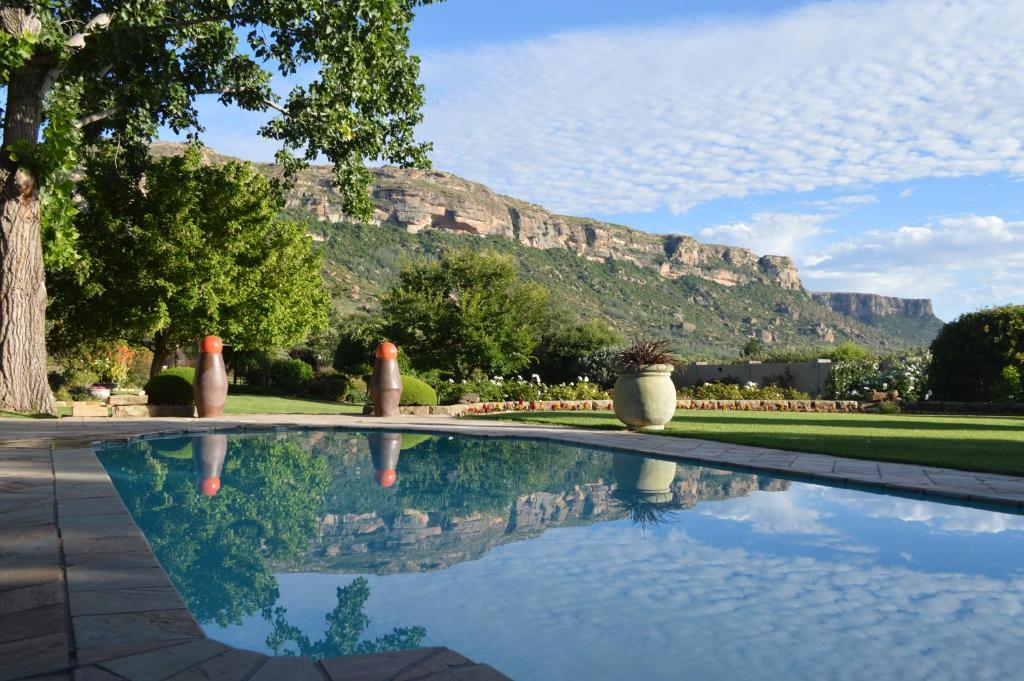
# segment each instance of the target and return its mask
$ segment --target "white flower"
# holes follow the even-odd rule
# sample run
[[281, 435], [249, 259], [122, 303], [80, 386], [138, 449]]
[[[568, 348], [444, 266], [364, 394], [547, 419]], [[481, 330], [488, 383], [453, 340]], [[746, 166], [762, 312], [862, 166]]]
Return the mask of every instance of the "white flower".
[[589, 380], [589, 376], [584, 376], [583, 379], [583, 381], [589, 383], [590, 379]]
[[882, 388], [883, 390], [887, 390], [888, 388], [888, 384], [887, 382], [882, 384]]
[[454, 379], [450, 378], [449, 380], [448, 378], [449, 383], [454, 384]]

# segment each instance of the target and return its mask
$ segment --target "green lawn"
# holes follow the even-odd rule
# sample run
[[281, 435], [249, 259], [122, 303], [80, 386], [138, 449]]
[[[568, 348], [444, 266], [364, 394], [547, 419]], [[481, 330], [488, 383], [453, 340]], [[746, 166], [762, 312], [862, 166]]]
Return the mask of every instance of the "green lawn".
[[[847, 457], [920, 464], [968, 470], [1024, 475], [1024, 418], [1012, 417], [929, 416], [906, 415], [680, 411], [662, 434], [667, 436], [688, 437], [797, 451], [824, 453]], [[490, 415], [485, 418], [546, 424], [555, 424], [591, 428], [624, 429], [611, 412], [561, 412], [556, 413], [522, 413]]]
[[250, 395], [229, 395], [225, 409], [225, 414], [237, 415], [260, 414], [357, 414], [362, 412], [362, 406], [323, 401], [270, 396]]

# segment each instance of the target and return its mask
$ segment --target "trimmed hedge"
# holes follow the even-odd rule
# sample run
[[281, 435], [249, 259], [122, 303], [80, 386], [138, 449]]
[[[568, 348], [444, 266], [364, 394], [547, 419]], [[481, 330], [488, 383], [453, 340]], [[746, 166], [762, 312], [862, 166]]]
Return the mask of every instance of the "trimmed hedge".
[[437, 395], [434, 389], [427, 383], [417, 378], [409, 376], [402, 376], [403, 390], [400, 401], [400, 406], [436, 406], [438, 403]]
[[195, 372], [193, 367], [174, 367], [162, 371], [147, 382], [144, 389], [149, 398], [149, 403], [156, 405], [191, 405], [194, 400], [193, 387]]

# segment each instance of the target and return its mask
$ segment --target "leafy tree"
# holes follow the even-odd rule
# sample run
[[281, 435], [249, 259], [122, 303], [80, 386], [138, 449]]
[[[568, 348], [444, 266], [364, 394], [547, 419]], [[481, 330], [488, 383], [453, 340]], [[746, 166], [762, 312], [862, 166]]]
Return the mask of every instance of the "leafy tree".
[[830, 359], [834, 362], [853, 361], [859, 361], [863, 362], [870, 361], [877, 358], [875, 353], [861, 345], [849, 341], [840, 344], [833, 348], [821, 353], [821, 357]]
[[[417, 648], [426, 634], [426, 628], [419, 626], [394, 628], [392, 632], [372, 640], [360, 640], [370, 624], [370, 618], [363, 612], [370, 593], [368, 580], [364, 577], [358, 577], [349, 584], [336, 590], [337, 606], [326, 616], [327, 628], [324, 639], [314, 642], [297, 627], [288, 623], [286, 619], [287, 610], [280, 606], [264, 612], [264, 617], [273, 623], [273, 631], [267, 636], [267, 645], [277, 654], [285, 653], [320, 659], [339, 656], [368, 654]], [[286, 648], [287, 642], [293, 642], [296, 647]]]
[[[385, 338], [381, 318], [362, 315], [353, 315], [342, 323], [338, 332], [338, 341], [334, 354], [333, 367], [341, 373], [357, 376], [369, 375], [372, 370], [376, 345]], [[400, 362], [405, 357], [403, 352], [399, 356]]]
[[534, 353], [536, 357], [533, 367], [543, 380], [549, 383], [569, 382], [586, 373], [587, 359], [598, 351], [621, 342], [621, 337], [601, 321], [594, 320], [588, 322], [557, 328], [544, 333]]
[[249, 164], [233, 162], [206, 166], [198, 149], [150, 163], [143, 178], [133, 177], [116, 161], [114, 149], [104, 146], [89, 162], [80, 188], [85, 204], [77, 219], [81, 260], [76, 273], [62, 272], [53, 276], [51, 346], [64, 347], [84, 338], [132, 337], [138, 342], [151, 337], [153, 354], [151, 374], [158, 372], [177, 344], [191, 342], [206, 334], [217, 333], [237, 350], [260, 349], [292, 345], [303, 341], [311, 329], [324, 326], [329, 303], [321, 278], [321, 260], [301, 224], [277, 217], [283, 203], [279, 192]]
[[[0, 409], [56, 413], [46, 379], [44, 255], [41, 236], [47, 240], [46, 263], [51, 269], [70, 268], [76, 261], [71, 177], [83, 149], [106, 135], [118, 141], [126, 165], [140, 162], [160, 126], [197, 134], [201, 129], [195, 98], [204, 94], [245, 110], [274, 112], [260, 133], [283, 144], [278, 158], [287, 172], [303, 161], [325, 156], [335, 167], [335, 183], [344, 196], [346, 213], [367, 217], [372, 206], [365, 190], [369, 180], [364, 158], [425, 167], [427, 146], [414, 141], [413, 130], [421, 118], [422, 88], [417, 82], [419, 61], [408, 54], [408, 32], [415, 8], [431, 0], [341, 0], [334, 2], [243, 0], [224, 2], [72, 2], [68, 0], [26, 0], [0, 6], [0, 86], [5, 94], [3, 138], [0, 152], [0, 261]], [[295, 86], [283, 100], [271, 90], [271, 69], [286, 77], [309, 65], [319, 70], [308, 84]]]
[[545, 317], [548, 301], [548, 291], [537, 284], [521, 282], [514, 259], [489, 251], [477, 254], [467, 250], [448, 250], [436, 261], [411, 264], [401, 272], [399, 284], [384, 295], [381, 302], [385, 329], [391, 340], [407, 353], [414, 368], [424, 371], [440, 369], [457, 379], [467, 378], [477, 371], [500, 373], [514, 372], [528, 365]]
[[1011, 383], [1014, 368], [1019, 374], [1024, 373], [1024, 305], [1007, 305], [964, 314], [942, 328], [931, 346], [932, 360], [929, 372], [929, 385], [937, 399], [964, 401], [986, 401], [1005, 398], [1007, 394], [1006, 368], [1011, 366]]

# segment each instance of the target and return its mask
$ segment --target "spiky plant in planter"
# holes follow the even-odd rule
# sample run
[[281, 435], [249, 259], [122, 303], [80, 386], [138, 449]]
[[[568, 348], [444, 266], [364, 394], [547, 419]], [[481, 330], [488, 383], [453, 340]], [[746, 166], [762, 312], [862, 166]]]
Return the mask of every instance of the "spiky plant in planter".
[[676, 405], [676, 391], [671, 378], [674, 368], [675, 358], [669, 350], [669, 341], [650, 338], [637, 337], [631, 345], [620, 350], [615, 358], [618, 374], [613, 395], [615, 415], [631, 430], [638, 431], [642, 429], [661, 430], [673, 417]]

